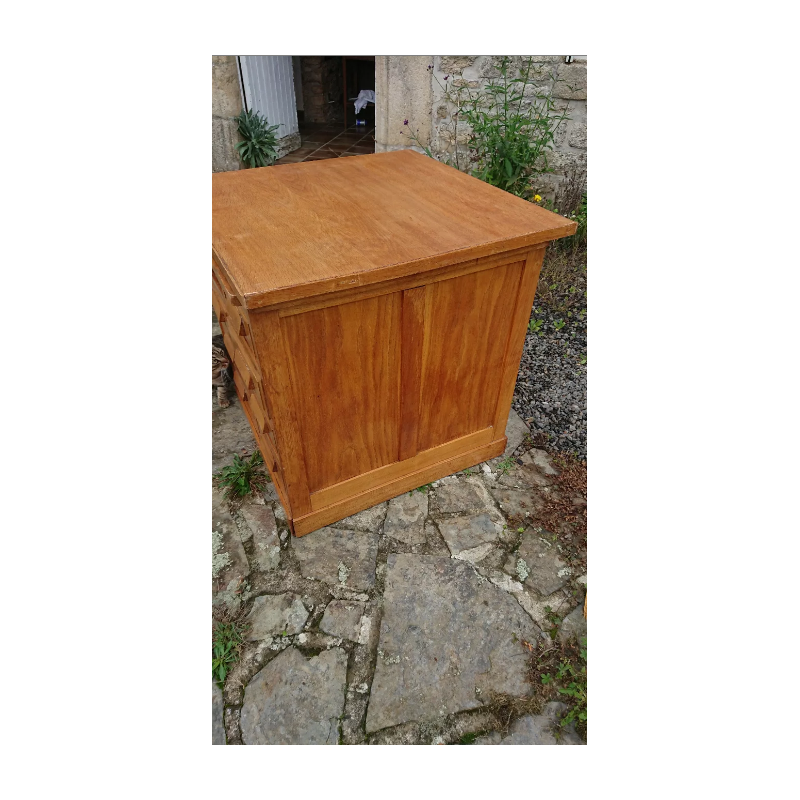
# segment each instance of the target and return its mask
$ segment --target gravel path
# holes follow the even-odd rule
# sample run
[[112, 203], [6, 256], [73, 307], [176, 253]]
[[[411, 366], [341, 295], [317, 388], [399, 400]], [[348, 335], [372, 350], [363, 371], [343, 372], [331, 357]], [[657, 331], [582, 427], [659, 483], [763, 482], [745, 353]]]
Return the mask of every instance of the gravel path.
[[586, 364], [579, 363], [586, 355], [586, 317], [581, 321], [574, 312], [570, 319], [563, 315], [565, 324], [559, 331], [553, 325], [559, 317], [545, 307], [534, 304], [532, 320], [543, 320], [538, 333], [527, 333], [512, 406], [534, 431], [542, 431], [548, 435], [550, 446], [562, 451], [577, 451], [581, 459], [587, 458], [586, 441]]

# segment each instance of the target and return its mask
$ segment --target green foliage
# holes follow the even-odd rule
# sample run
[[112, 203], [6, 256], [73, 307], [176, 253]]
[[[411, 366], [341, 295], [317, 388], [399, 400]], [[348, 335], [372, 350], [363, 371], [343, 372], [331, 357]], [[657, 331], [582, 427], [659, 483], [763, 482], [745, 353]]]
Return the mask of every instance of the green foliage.
[[408, 495], [413, 495], [414, 492], [419, 492], [424, 494], [428, 492], [432, 485], [433, 484], [429, 483], [424, 485], [410, 491]]
[[585, 725], [587, 721], [587, 638], [582, 638], [580, 642], [581, 646], [579, 663], [577, 667], [569, 660], [563, 658], [556, 674], [556, 680], [563, 684], [558, 687], [559, 693], [571, 699], [570, 708], [561, 720], [560, 724], [563, 728], [573, 722]]
[[553, 325], [556, 330], [560, 330], [564, 327], [565, 323], [563, 319], [559, 319], [554, 321]]
[[280, 125], [268, 126], [267, 118], [253, 111], [247, 111], [243, 110], [237, 118], [239, 133], [243, 140], [236, 145], [241, 160], [246, 166], [251, 168], [272, 165], [277, 157], [277, 140], [275, 134]]
[[500, 66], [501, 79], [489, 83], [483, 90], [473, 94], [468, 89], [459, 110], [459, 115], [471, 128], [469, 147], [473, 154], [473, 175], [512, 194], [528, 199], [532, 196], [531, 179], [536, 173], [548, 172], [547, 153], [553, 146], [555, 133], [560, 125], [568, 119], [566, 107], [559, 113], [553, 95], [554, 81], [548, 92], [538, 88], [533, 84], [533, 78], [540, 77], [534, 73], [531, 58], [523, 67], [518, 78], [510, 78], [508, 74], [510, 60], [506, 55]]
[[212, 645], [212, 676], [221, 689], [227, 675], [232, 667], [239, 659], [243, 642], [244, 626], [236, 622], [219, 623], [215, 626]]
[[460, 745], [472, 745], [475, 741], [481, 734], [479, 731], [475, 733], [467, 733], [462, 736], [459, 740], [457, 744]]
[[551, 628], [545, 629], [554, 641], [558, 631], [558, 626], [562, 623], [562, 618], [551, 610], [553, 609], [549, 606], [545, 606], [545, 617], [551, 625]]
[[543, 320], [538, 319], [536, 320], [530, 320], [529, 323], [528, 328], [531, 333], [539, 333], [541, 329], [543, 324]]
[[[443, 93], [443, 99], [456, 108], [452, 113], [452, 139], [456, 144], [454, 154], [443, 160], [459, 169], [468, 168], [475, 177], [525, 199], [535, 196], [531, 181], [537, 175], [551, 171], [548, 167], [548, 152], [553, 148], [555, 135], [560, 126], [569, 119], [565, 103], [559, 108], [553, 92], [559, 81], [541, 65], [534, 65], [530, 57], [522, 66], [517, 77], [511, 77], [511, 59], [506, 55], [499, 66], [500, 76], [481, 88], [474, 89], [462, 84], [456, 87], [445, 78], [445, 86], [433, 75]], [[432, 156], [430, 149], [421, 142], [417, 133], [407, 126], [406, 135], [428, 155]], [[458, 127], [467, 132], [468, 156], [458, 150], [458, 143], [464, 139]]]
[[244, 459], [235, 453], [233, 457], [233, 464], [222, 468], [216, 475], [219, 485], [225, 488], [225, 496], [227, 500], [231, 501], [265, 489], [266, 485], [270, 480], [263, 467], [264, 462], [260, 453], [257, 449], [248, 459]]
[[503, 475], [507, 474], [513, 467], [515, 462], [513, 458], [509, 456], [502, 460], [498, 465], [497, 469], [499, 473]]

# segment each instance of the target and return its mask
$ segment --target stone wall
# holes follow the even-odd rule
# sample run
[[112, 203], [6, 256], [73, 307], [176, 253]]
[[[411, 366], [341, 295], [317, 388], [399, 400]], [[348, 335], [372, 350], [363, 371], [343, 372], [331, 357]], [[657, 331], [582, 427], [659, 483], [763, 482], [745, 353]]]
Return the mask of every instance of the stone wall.
[[[503, 56], [446, 56], [416, 57], [379, 57], [376, 61], [376, 152], [409, 148], [423, 152], [425, 147], [439, 160], [454, 164], [458, 155], [458, 167], [465, 171], [469, 169], [468, 148], [469, 130], [452, 115], [457, 108], [445, 98], [445, 86], [462, 86], [478, 91], [500, 75], [498, 67]], [[587, 131], [587, 63], [585, 57], [574, 57], [573, 63], [566, 64], [564, 56], [531, 56], [534, 88], [548, 91], [551, 87], [559, 109], [566, 108], [569, 119], [557, 130], [554, 149], [548, 156], [549, 168], [554, 172], [537, 178], [534, 188], [545, 196], [553, 197], [569, 171], [585, 166]], [[512, 56], [509, 75], [515, 78], [529, 56]], [[413, 132], [421, 144], [416, 144], [410, 136]]]
[[342, 62], [340, 56], [301, 56], [300, 61], [303, 98], [304, 122], [322, 123], [343, 121], [342, 74]]
[[239, 74], [236, 56], [215, 56], [212, 59], [212, 172], [235, 170], [240, 169], [240, 162], [234, 146], [240, 140], [236, 118], [242, 110], [242, 105]]

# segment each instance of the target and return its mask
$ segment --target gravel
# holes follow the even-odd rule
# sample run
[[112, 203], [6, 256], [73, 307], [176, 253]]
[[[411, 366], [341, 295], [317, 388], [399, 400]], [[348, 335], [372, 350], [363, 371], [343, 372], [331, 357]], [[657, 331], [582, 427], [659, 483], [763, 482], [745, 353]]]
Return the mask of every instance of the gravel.
[[[535, 305], [531, 319], [543, 321], [538, 333], [527, 333], [513, 399], [512, 406], [528, 424], [532, 432], [544, 432], [548, 437], [548, 446], [561, 451], [577, 451], [580, 458], [587, 459], [586, 440], [586, 364], [579, 363], [586, 355], [586, 318], [580, 320], [575, 309], [570, 319], [566, 314], [556, 315], [548, 307]], [[557, 331], [553, 323], [562, 318], [566, 324]]]

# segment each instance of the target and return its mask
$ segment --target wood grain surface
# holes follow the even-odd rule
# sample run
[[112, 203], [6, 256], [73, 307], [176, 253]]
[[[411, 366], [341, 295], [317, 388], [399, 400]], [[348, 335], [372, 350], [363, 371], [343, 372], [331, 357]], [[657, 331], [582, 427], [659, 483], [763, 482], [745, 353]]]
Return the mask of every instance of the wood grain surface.
[[212, 255], [227, 280], [232, 306], [240, 302], [251, 309], [418, 273], [571, 235], [577, 224], [418, 153], [402, 151], [219, 173], [212, 175], [213, 199]]
[[303, 516], [294, 517], [293, 521], [294, 535], [301, 536], [345, 518], [357, 512], [448, 475], [502, 454], [508, 441], [504, 436], [500, 439], [436, 463], [361, 493], [335, 504]]
[[401, 292], [312, 311], [282, 319], [297, 415], [303, 445], [309, 491], [313, 492], [396, 461], [398, 457], [400, 414]]
[[523, 264], [517, 263], [486, 270], [431, 284], [427, 287], [425, 317], [425, 336], [422, 360], [422, 382], [420, 399], [419, 450], [426, 450], [451, 440], [493, 425], [504, 359], [511, 322], [509, 307], [514, 305]]

